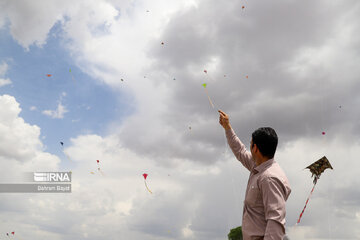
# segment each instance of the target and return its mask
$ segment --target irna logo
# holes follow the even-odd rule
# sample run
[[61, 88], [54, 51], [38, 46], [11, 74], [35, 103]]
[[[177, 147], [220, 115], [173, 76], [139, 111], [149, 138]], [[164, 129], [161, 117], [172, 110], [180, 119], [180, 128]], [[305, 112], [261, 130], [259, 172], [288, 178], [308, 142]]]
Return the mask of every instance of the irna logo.
[[71, 182], [71, 172], [34, 172], [34, 181], [37, 182]]

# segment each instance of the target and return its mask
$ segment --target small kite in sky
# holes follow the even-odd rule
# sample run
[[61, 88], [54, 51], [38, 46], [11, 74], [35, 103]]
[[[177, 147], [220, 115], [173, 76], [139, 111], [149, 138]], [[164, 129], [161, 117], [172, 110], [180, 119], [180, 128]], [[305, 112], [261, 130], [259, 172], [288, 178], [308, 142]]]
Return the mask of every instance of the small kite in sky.
[[104, 175], [104, 174], [101, 169], [100, 166], [100, 161], [99, 160], [95, 160], [97, 161], [98, 169], [99, 173], [100, 172], [103, 177]]
[[46, 74], [47, 77], [51, 77], [53, 75], [49, 74]]
[[164, 45], [164, 42], [161, 42], [161, 45]]
[[245, 77], [248, 79], [248, 76]]
[[148, 174], [144, 173], [143, 175], [144, 179], [144, 182], [147, 190], [152, 194], [152, 193], [148, 187], [146, 181], [146, 177], [147, 179]]
[[322, 135], [325, 135], [327, 133], [323, 132], [322, 131]]
[[95, 173], [91, 171], [90, 174], [95, 174]]
[[75, 80], [72, 74], [71, 68], [70, 67], [69, 71], [74, 82], [75, 82]]
[[208, 85], [205, 83], [201, 85], [204, 87], [204, 88], [207, 95], [209, 101], [212, 107], [214, 108], [214, 104], [212, 102], [210, 98], [206, 87]]
[[125, 81], [122, 79], [121, 77], [121, 81]]
[[189, 130], [191, 130], [191, 126], [189, 126]]
[[318, 180], [320, 177], [321, 173], [322, 173], [328, 168], [333, 169], [330, 163], [326, 157], [327, 156], [325, 156], [320, 159], [307, 167], [305, 168], [308, 168], [312, 174], [312, 177], [314, 177], [313, 181], [314, 185], [307, 199], [304, 207], [297, 221], [296, 225], [299, 223], [305, 210], [307, 205], [316, 185]]
[[246, 6], [242, 6], [242, 9], [246, 8], [244, 7]]
[[64, 148], [64, 143], [62, 142], [60, 142], [62, 150], [64, 154], [68, 159], [70, 161], [71, 161], [69, 156], [65, 153]]
[[207, 73], [207, 70], [204, 70], [204, 73]]

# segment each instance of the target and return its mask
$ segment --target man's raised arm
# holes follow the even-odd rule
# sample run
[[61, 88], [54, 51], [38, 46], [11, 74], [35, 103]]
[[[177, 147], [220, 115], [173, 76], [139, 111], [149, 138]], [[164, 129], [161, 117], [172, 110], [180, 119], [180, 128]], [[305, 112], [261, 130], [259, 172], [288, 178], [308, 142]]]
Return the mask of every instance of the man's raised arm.
[[246, 150], [245, 146], [236, 135], [232, 128], [230, 124], [228, 115], [219, 109], [218, 111], [220, 115], [219, 120], [220, 125], [225, 129], [225, 131], [228, 143], [236, 158], [250, 171], [255, 167], [255, 163], [250, 152]]

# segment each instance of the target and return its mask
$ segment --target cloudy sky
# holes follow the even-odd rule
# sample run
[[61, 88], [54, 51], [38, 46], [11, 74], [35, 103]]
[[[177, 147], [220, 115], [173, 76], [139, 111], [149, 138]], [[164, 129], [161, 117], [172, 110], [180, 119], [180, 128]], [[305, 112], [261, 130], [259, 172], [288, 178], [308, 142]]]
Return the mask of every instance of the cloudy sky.
[[[278, 132], [279, 144], [276, 159], [287, 174], [292, 187], [292, 193], [287, 203], [287, 233], [290, 239], [322, 240], [327, 239], [360, 239], [360, 181], [358, 177], [360, 146], [360, 2], [356, 0], [312, 1], [245, 0], [227, 1], [205, 0], [77, 0], [37, 0], [0, 0], [0, 181], [4, 183], [18, 180], [22, 173], [32, 171], [73, 171], [72, 194], [50, 194], [0, 193], [0, 239], [6, 238], [6, 232], [16, 231], [14, 239], [95, 240], [99, 239], [198, 240], [225, 240], [230, 229], [241, 225], [244, 194], [249, 174], [235, 158], [226, 144], [223, 128], [218, 124], [218, 108], [230, 115], [231, 124], [242, 141], [248, 146], [254, 129], [263, 126], [272, 126]], [[311, 173], [303, 168], [325, 155], [335, 170], [328, 170], [321, 176], [300, 224], [294, 226], [312, 187]], [[153, 194], [146, 191], [142, 173], [148, 173], [147, 183]], [[104, 175], [97, 172], [97, 158]], [[215, 107], [210, 105], [207, 92]]]

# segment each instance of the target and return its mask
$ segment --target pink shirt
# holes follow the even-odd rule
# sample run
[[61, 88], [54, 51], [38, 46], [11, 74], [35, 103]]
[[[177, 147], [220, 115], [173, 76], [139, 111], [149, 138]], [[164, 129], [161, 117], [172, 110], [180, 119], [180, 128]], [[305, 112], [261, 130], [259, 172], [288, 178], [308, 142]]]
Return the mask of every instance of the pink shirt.
[[291, 190], [287, 177], [279, 165], [274, 159], [270, 159], [258, 166], [257, 167], [250, 151], [247, 151], [245, 146], [236, 135], [232, 129], [226, 131], [226, 135], [229, 145], [237, 159], [250, 171], [250, 174], [246, 191], [243, 211], [242, 226], [243, 240], [282, 240], [285, 234], [285, 218], [286, 212], [285, 203], [290, 194]]

